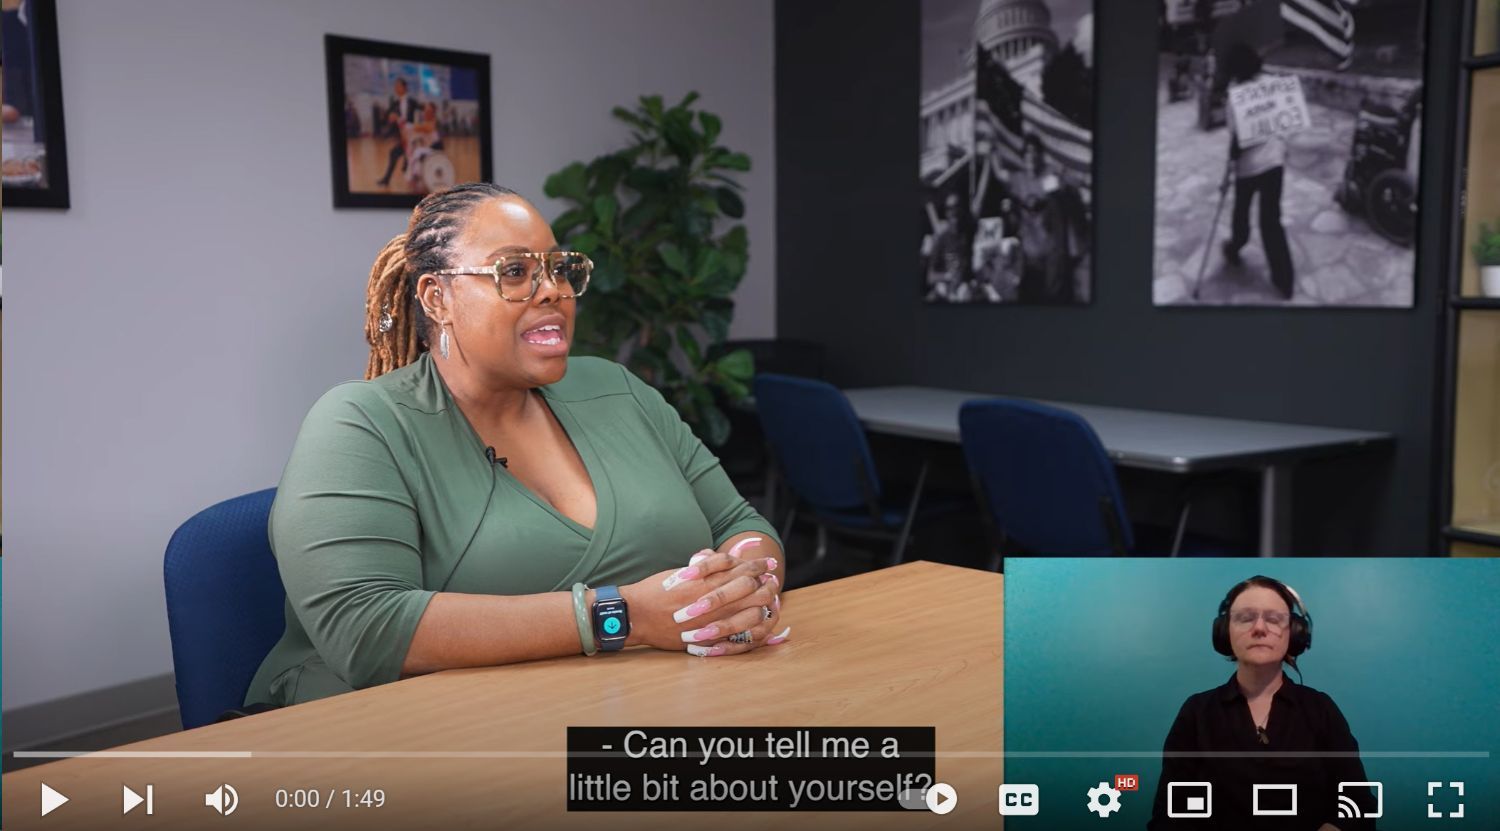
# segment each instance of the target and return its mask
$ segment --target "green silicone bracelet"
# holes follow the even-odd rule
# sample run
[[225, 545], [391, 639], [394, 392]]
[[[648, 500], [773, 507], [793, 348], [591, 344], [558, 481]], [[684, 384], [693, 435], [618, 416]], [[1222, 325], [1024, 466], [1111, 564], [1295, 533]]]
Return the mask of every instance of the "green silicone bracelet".
[[589, 611], [586, 607], [586, 593], [588, 588], [582, 581], [572, 585], [572, 597], [576, 623], [580, 637], [583, 653], [588, 656], [594, 655], [597, 651], [597, 646], [589, 616]]

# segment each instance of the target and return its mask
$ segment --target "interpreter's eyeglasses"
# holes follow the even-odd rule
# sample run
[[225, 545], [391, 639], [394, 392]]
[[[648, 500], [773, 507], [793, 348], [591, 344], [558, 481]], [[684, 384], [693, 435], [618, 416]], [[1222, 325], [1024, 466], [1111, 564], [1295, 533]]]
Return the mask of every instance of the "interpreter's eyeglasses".
[[1285, 612], [1267, 610], [1243, 609], [1230, 614], [1230, 622], [1240, 628], [1249, 628], [1253, 626], [1258, 618], [1263, 620], [1269, 629], [1284, 630], [1290, 621], [1290, 615]]
[[444, 269], [431, 273], [439, 275], [488, 275], [492, 277], [502, 299], [512, 302], [527, 302], [534, 296], [539, 287], [544, 274], [563, 292], [562, 299], [580, 297], [587, 288], [593, 267], [592, 261], [582, 253], [565, 251], [554, 251], [542, 253], [531, 252], [502, 255], [493, 265]]

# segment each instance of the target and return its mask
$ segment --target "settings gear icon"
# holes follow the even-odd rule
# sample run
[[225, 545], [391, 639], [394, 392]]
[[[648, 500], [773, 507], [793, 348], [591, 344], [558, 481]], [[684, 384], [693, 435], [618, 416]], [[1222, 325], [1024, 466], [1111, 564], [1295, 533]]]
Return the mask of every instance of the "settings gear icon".
[[1097, 786], [1088, 790], [1087, 794], [1089, 798], [1088, 810], [1103, 818], [1107, 818], [1114, 812], [1119, 810], [1121, 806], [1120, 802], [1121, 794], [1119, 790], [1109, 787], [1109, 783], [1101, 781]]

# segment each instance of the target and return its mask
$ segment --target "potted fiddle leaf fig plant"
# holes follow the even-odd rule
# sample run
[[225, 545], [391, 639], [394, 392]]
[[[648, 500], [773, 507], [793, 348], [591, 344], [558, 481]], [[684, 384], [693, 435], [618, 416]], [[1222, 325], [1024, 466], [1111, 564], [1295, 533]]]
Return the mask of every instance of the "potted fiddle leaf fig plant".
[[1500, 297], [1500, 225], [1493, 229], [1486, 223], [1481, 223], [1476, 240], [1472, 249], [1477, 263], [1480, 269], [1480, 288], [1484, 296], [1493, 298]]
[[587, 254], [596, 264], [575, 325], [575, 351], [618, 360], [660, 391], [705, 442], [718, 447], [729, 437], [729, 421], [722, 408], [745, 398], [754, 369], [750, 353], [740, 348], [721, 355], [734, 308], [731, 296], [746, 271], [748, 253], [746, 228], [737, 222], [744, 216], [743, 187], [735, 175], [750, 169], [750, 157], [720, 144], [721, 118], [692, 108], [699, 95], [694, 91], [669, 108], [659, 96], [642, 96], [633, 109], [614, 107], [613, 116], [631, 128], [631, 142], [624, 147], [586, 162], [574, 162], [546, 179], [544, 192], [570, 205], [551, 225], [560, 245]]

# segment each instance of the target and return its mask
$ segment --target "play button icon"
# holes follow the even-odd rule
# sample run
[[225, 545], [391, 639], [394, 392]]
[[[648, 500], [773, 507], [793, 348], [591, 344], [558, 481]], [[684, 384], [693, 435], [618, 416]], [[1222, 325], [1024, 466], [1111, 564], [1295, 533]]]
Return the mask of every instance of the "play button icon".
[[945, 783], [937, 783], [927, 789], [925, 798], [928, 809], [937, 814], [942, 815], [949, 813], [957, 806], [957, 796], [956, 791], [952, 786]]
[[41, 816], [45, 817], [50, 813], [69, 801], [69, 798], [45, 784], [43, 782], [40, 787], [41, 791]]

